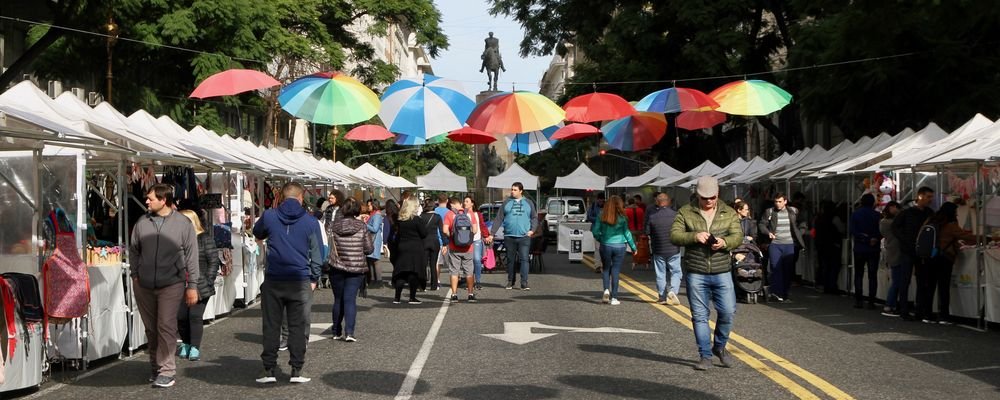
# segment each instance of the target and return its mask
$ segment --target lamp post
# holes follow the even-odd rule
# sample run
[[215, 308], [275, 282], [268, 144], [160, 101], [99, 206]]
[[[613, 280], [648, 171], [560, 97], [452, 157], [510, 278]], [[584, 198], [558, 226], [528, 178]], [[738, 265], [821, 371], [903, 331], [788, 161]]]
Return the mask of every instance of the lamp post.
[[112, 60], [113, 48], [117, 40], [117, 37], [119, 33], [119, 26], [114, 22], [113, 18], [109, 13], [108, 21], [104, 27], [107, 35], [106, 46], [107, 44], [107, 66], [106, 83], [107, 87], [106, 92], [106, 100], [110, 105], [112, 102], [112, 87], [113, 75]]
[[600, 150], [599, 154], [602, 156], [609, 156], [633, 162], [641, 165], [647, 168], [651, 166], [647, 163], [630, 158], [615, 154], [611, 153], [608, 153], [607, 150]]

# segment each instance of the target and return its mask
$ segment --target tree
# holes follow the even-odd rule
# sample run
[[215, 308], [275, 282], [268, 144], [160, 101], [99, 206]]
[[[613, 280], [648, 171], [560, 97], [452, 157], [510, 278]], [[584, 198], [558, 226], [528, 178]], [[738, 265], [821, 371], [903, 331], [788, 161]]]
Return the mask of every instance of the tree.
[[[448, 47], [447, 38], [439, 27], [441, 16], [431, 0], [192, 0], [168, 2], [152, 0], [120, 0], [113, 2], [73, 0], [46, 3], [52, 8], [53, 24], [93, 32], [112, 17], [119, 27], [121, 37], [141, 41], [119, 40], [112, 48], [115, 106], [125, 112], [143, 108], [154, 114], [167, 114], [182, 124], [190, 125], [196, 114], [212, 112], [220, 106], [242, 105], [242, 110], [253, 109], [267, 114], [266, 123], [272, 123], [277, 112], [277, 90], [266, 91], [263, 101], [255, 94], [230, 97], [211, 103], [191, 101], [186, 97], [197, 83], [213, 73], [230, 68], [248, 68], [267, 71], [284, 81], [322, 69], [342, 69], [352, 61], [357, 65], [352, 72], [370, 85], [391, 82], [399, 72], [394, 67], [374, 59], [374, 49], [348, 29], [355, 20], [367, 18], [374, 22], [369, 33], [384, 33], [389, 23], [404, 23], [413, 28], [417, 43], [426, 47], [432, 57]], [[109, 59], [107, 38], [40, 26], [32, 27], [30, 47], [0, 78], [0, 88], [31, 66], [41, 78], [98, 83], [92, 86], [101, 87]], [[213, 118], [200, 118], [211, 123]], [[207, 126], [218, 130], [222, 126]]]

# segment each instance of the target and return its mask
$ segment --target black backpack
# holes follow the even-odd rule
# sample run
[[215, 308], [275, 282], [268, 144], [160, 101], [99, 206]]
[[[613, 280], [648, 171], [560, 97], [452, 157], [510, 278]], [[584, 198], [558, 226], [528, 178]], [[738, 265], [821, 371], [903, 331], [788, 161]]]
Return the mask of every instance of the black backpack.
[[43, 303], [41, 298], [38, 279], [34, 275], [28, 274], [8, 272], [2, 275], [14, 293], [20, 306], [20, 312], [24, 322], [42, 322], [44, 318]]
[[938, 255], [939, 251], [938, 243], [937, 228], [934, 224], [929, 223], [922, 226], [918, 232], [916, 240], [916, 255], [923, 259], [931, 259]]
[[474, 240], [474, 236], [472, 232], [472, 222], [470, 217], [464, 212], [456, 212], [452, 226], [451, 235], [452, 243], [457, 247], [466, 247], [472, 245]]

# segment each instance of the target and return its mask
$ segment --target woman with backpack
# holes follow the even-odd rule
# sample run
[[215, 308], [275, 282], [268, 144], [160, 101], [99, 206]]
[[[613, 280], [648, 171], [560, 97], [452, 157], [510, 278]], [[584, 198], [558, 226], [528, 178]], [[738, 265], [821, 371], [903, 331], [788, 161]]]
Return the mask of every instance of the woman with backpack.
[[178, 358], [200, 361], [201, 343], [203, 335], [203, 317], [208, 301], [215, 293], [215, 281], [220, 268], [219, 256], [214, 240], [209, 233], [205, 231], [197, 214], [191, 210], [183, 210], [179, 212], [187, 217], [192, 223], [197, 236], [199, 255], [198, 255], [200, 274], [197, 284], [199, 299], [197, 303], [191, 306], [181, 302], [177, 317], [178, 323], [178, 329], [182, 342], [178, 347]]
[[330, 275], [334, 293], [333, 316], [333, 329], [334, 339], [349, 342], [355, 342], [355, 325], [357, 310], [357, 296], [363, 285], [368, 268], [365, 255], [373, 252], [373, 241], [365, 223], [358, 219], [361, 207], [357, 199], [349, 198], [344, 201], [339, 210], [342, 217], [334, 221], [331, 229], [331, 254], [327, 261], [332, 266]]
[[[951, 202], [945, 202], [932, 218], [926, 223], [935, 227], [937, 236], [937, 252], [925, 263], [924, 268], [918, 269], [918, 274], [922, 275], [922, 279], [918, 279], [917, 306], [917, 315], [921, 316], [924, 323], [939, 323], [943, 325], [951, 325], [950, 316], [950, 292], [951, 276], [956, 256], [963, 242], [975, 243], [978, 238], [975, 234], [965, 230], [958, 224], [957, 213], [957, 205]], [[939, 314], [936, 322], [932, 315], [932, 304], [936, 288], [938, 296], [938, 308]]]
[[617, 298], [619, 275], [625, 252], [635, 253], [636, 249], [636, 244], [629, 228], [621, 197], [614, 195], [606, 202], [600, 217], [595, 223], [592, 229], [594, 240], [600, 244], [601, 257], [603, 265], [602, 273], [603, 289], [602, 302], [614, 305], [621, 304]]

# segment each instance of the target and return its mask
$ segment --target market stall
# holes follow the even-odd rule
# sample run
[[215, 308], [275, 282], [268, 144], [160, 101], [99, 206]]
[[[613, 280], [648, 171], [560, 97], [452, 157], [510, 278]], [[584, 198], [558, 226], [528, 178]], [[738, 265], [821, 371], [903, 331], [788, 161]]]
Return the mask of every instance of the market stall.
[[427, 175], [416, 176], [417, 183], [422, 189], [427, 190], [463, 193], [468, 193], [467, 178], [454, 173], [443, 164], [438, 162]]

